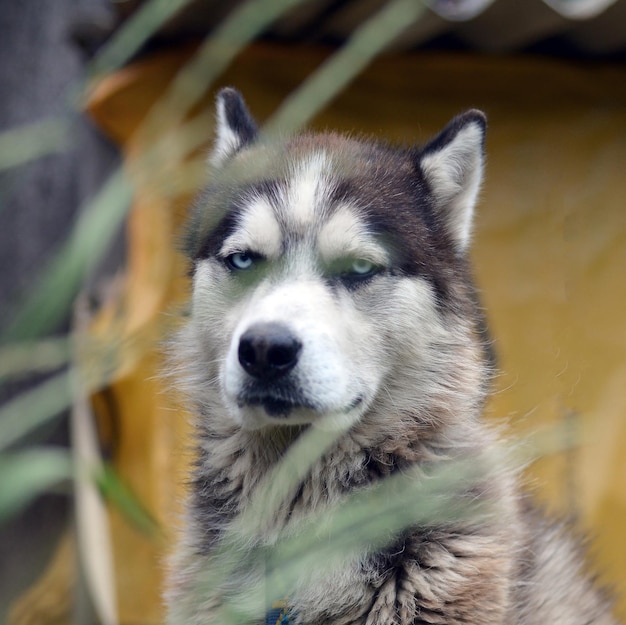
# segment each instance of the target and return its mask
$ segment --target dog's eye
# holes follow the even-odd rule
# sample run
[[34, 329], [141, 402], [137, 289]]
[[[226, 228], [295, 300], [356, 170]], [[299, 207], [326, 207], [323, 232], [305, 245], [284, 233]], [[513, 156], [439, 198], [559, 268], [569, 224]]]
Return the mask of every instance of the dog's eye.
[[225, 259], [227, 266], [232, 269], [240, 271], [245, 271], [253, 268], [259, 259], [258, 255], [256, 255], [250, 252], [238, 252], [229, 255]]
[[372, 262], [365, 259], [357, 259], [352, 262], [350, 268], [350, 272], [356, 276], [366, 276], [371, 274], [376, 271], [376, 266]]
[[356, 286], [367, 281], [381, 271], [381, 267], [373, 262], [366, 259], [353, 259], [346, 261], [336, 274], [347, 287]]

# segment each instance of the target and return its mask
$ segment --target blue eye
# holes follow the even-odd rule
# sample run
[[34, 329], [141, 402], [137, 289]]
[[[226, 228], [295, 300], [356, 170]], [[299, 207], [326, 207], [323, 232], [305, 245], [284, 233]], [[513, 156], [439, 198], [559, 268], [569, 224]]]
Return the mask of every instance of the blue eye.
[[334, 274], [347, 288], [356, 287], [369, 281], [369, 279], [383, 271], [383, 267], [369, 260], [362, 258], [354, 258], [352, 259], [346, 259], [338, 264], [335, 270]]
[[238, 252], [229, 255], [225, 259], [226, 264], [232, 269], [240, 271], [245, 271], [254, 267], [259, 257], [249, 252]]
[[357, 276], [365, 276], [370, 274], [374, 272], [376, 268], [373, 263], [365, 259], [357, 259], [352, 262], [350, 268], [350, 272]]

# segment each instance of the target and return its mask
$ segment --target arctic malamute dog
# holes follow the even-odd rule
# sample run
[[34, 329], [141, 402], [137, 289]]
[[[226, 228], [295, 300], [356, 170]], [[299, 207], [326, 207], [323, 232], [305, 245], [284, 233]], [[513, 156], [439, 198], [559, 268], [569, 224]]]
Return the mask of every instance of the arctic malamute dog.
[[[492, 373], [489, 347], [468, 264], [473, 209], [481, 186], [486, 119], [475, 109], [454, 118], [436, 138], [423, 147], [404, 149], [336, 134], [305, 134], [280, 142], [264, 139], [237, 91], [224, 88], [217, 97], [217, 138], [211, 158], [210, 184], [198, 198], [187, 232], [186, 249], [194, 268], [190, 316], [174, 341], [181, 383], [196, 414], [197, 463], [191, 482], [183, 535], [174, 555], [167, 594], [170, 625], [224, 625], [229, 617], [264, 572], [250, 556], [296, 534], [310, 516], [336, 508], [356, 493], [364, 494], [399, 475], [427, 484], [446, 463], [483, 467], [460, 476], [454, 498], [474, 505], [474, 512], [418, 520], [380, 540], [373, 540], [321, 574], [286, 580], [285, 600], [267, 621], [301, 625], [454, 625], [597, 625], [614, 623], [608, 602], [583, 572], [579, 546], [566, 536], [561, 526], [548, 521], [517, 490], [515, 471], [488, 457], [495, 436], [480, 420]], [[337, 432], [336, 437], [281, 497], [271, 515], [239, 532], [238, 520], [253, 504], [267, 476], [298, 441], [312, 431]], [[220, 572], [231, 548], [244, 559]], [[248, 622], [267, 622], [263, 609]], [[324, 533], [323, 522], [309, 531]]]

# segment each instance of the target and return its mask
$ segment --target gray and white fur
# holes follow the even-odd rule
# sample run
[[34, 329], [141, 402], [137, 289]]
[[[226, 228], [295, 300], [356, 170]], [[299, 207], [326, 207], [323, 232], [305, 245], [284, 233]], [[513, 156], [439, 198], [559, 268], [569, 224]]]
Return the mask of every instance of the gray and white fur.
[[[259, 485], [301, 433], [320, 422], [333, 423], [345, 431], [280, 506], [269, 524], [260, 524], [250, 543], [269, 546], [310, 514], [338, 505], [351, 493], [369, 488], [395, 473], [421, 474], [443, 462], [484, 457], [497, 438], [480, 419], [492, 376], [492, 360], [468, 261], [473, 213], [483, 175], [486, 117], [475, 109], [459, 115], [427, 146], [405, 149], [334, 134], [305, 134], [282, 141], [264, 141], [237, 90], [223, 89], [217, 97], [217, 139], [210, 160], [210, 183], [197, 200], [187, 229], [186, 250], [192, 264], [193, 286], [189, 317], [173, 342], [179, 382], [195, 414], [196, 460], [181, 539], [174, 553], [166, 596], [170, 625], [220, 625], [221, 602], [230, 586], [209, 594], [202, 584], [225, 535], [253, 497]], [[287, 602], [294, 625], [470, 625], [613, 625], [609, 602], [585, 573], [581, 549], [562, 526], [544, 518], [518, 489], [516, 473], [497, 463], [486, 463], [485, 474], [465, 486], [467, 495], [490, 509], [478, 519], [464, 516], [410, 527], [379, 548], [367, 550], [326, 575], [293, 585]]]

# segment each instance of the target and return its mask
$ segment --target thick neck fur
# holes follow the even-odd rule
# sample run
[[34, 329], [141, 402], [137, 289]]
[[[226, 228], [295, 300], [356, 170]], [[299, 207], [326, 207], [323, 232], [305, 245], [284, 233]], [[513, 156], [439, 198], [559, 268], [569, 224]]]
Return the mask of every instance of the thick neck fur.
[[[473, 419], [455, 423], [451, 407], [423, 414], [407, 411], [391, 411], [391, 407], [381, 402], [338, 440], [311, 468], [304, 480], [274, 512], [271, 527], [259, 527], [258, 541], [271, 544], [292, 520], [301, 520], [313, 511], [318, 512], [336, 504], [347, 494], [410, 467], [427, 467], [444, 460], [452, 460], [481, 454], [491, 442], [491, 436]], [[307, 430], [308, 426], [278, 427], [252, 431], [243, 429], [212, 414], [212, 418], [201, 417], [198, 429], [200, 445], [195, 474], [192, 501], [192, 514], [198, 516], [198, 526], [203, 528], [203, 535], [196, 546], [201, 553], [209, 553], [232, 520], [249, 505], [257, 488], [266, 476], [284, 457], [290, 445]], [[372, 422], [389, 423], [382, 436], [379, 429], [371, 426]]]

